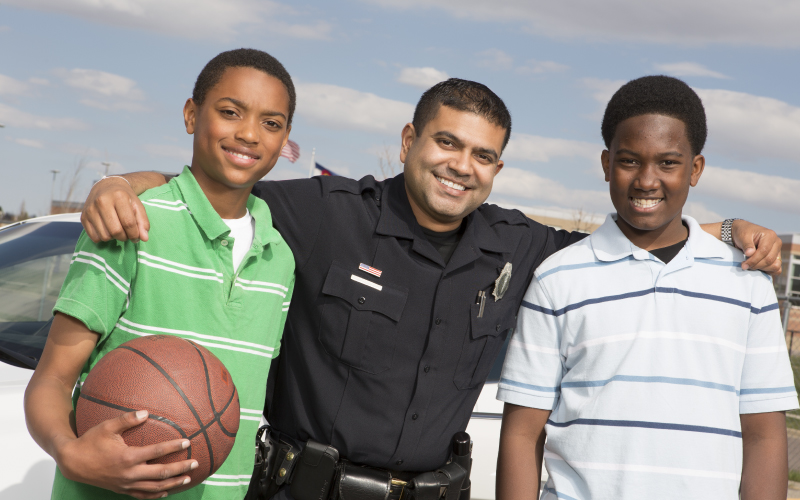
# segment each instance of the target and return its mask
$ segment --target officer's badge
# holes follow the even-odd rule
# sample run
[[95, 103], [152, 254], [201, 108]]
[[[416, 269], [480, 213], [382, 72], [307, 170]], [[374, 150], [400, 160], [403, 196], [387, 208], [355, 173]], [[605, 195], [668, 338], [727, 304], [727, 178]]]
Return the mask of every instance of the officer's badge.
[[507, 262], [504, 267], [499, 276], [495, 282], [494, 290], [492, 293], [495, 299], [495, 302], [503, 298], [504, 295], [508, 288], [510, 281], [512, 268], [512, 264], [509, 262]]

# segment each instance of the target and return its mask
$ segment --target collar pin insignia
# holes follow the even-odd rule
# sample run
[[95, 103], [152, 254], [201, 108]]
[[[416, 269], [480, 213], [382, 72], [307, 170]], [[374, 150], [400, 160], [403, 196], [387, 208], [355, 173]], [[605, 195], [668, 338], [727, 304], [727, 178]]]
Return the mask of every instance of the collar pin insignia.
[[494, 291], [492, 293], [496, 301], [501, 300], [508, 288], [510, 281], [512, 268], [512, 264], [509, 262], [507, 262], [501, 272], [495, 283]]

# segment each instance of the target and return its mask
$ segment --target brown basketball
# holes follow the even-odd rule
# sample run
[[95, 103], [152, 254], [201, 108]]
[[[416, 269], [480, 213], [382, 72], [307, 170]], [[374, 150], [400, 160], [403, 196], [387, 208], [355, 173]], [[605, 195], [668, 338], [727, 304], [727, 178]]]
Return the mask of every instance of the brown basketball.
[[149, 463], [167, 463], [190, 459], [198, 460], [199, 467], [187, 474], [192, 478], [188, 486], [170, 490], [173, 494], [199, 484], [219, 468], [230, 452], [239, 426], [240, 412], [238, 394], [229, 373], [221, 361], [206, 349], [188, 340], [168, 335], [155, 335], [142, 337], [126, 342], [104, 356], [90, 372], [82, 386], [76, 409], [76, 420], [78, 436], [102, 421], [116, 417], [122, 413], [137, 410], [148, 410], [149, 416], [145, 423], [123, 432], [124, 441], [131, 446], [142, 446], [179, 438], [189, 439], [192, 445], [185, 450], [156, 459]]

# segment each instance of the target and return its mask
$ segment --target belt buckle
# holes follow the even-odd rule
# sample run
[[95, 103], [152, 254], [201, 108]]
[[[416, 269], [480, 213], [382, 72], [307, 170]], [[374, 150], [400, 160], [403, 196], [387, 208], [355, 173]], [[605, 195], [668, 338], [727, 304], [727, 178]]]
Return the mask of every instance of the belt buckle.
[[397, 500], [404, 500], [405, 494], [405, 488], [408, 484], [407, 482], [396, 478], [392, 478], [391, 481], [391, 486], [394, 487], [400, 487], [401, 489], [400, 495]]

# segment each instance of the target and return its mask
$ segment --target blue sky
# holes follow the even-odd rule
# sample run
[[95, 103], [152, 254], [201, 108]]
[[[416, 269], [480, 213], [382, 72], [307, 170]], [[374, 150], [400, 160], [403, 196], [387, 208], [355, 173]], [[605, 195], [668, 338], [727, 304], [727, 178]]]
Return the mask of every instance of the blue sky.
[[350, 0], [336, 2], [239, 0], [0, 0], [0, 125], [0, 207], [15, 213], [24, 201], [29, 212], [43, 214], [49, 204], [53, 168], [61, 171], [54, 186], [55, 198], [65, 198], [77, 164], [85, 165], [77, 177], [73, 198], [82, 199], [110, 162], [110, 174], [149, 169], [177, 173], [191, 158], [191, 139], [183, 128], [181, 109], [202, 66], [220, 51], [245, 46], [268, 51], [284, 63], [298, 87], [298, 109], [291, 137], [301, 148], [301, 157], [295, 165], [281, 158], [270, 176], [277, 179], [307, 176], [312, 147], [318, 163], [347, 176], [381, 175], [380, 156], [388, 154], [396, 165], [400, 132], [422, 91], [446, 75], [485, 82], [507, 102], [514, 121], [512, 139], [503, 156], [507, 166], [496, 179], [491, 201], [524, 206], [573, 208], [600, 214], [612, 210], [598, 159], [603, 148], [599, 128], [604, 104], [626, 80], [649, 74], [671, 74], [685, 79], [703, 99], [709, 119], [706, 172], [690, 196], [686, 211], [704, 221], [740, 216], [784, 232], [800, 232], [800, 64], [800, 4], [789, 0], [673, 0], [670, 4], [629, 0], [551, 2], [542, 0]]

